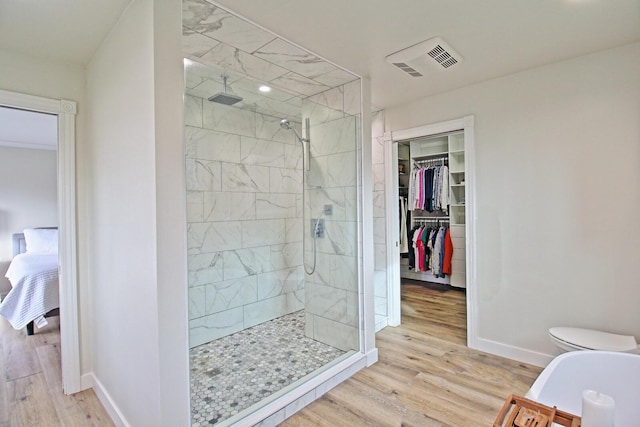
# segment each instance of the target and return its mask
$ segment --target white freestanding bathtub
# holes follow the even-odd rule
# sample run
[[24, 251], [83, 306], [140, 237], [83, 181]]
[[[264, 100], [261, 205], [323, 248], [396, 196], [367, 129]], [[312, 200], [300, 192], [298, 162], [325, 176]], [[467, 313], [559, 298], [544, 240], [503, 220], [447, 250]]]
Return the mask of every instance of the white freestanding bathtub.
[[582, 391], [586, 389], [595, 390], [613, 397], [615, 401], [615, 427], [640, 427], [640, 355], [633, 354], [602, 351], [573, 351], [558, 356], [542, 371], [526, 395], [530, 399], [549, 406], [555, 406], [559, 409], [577, 415], [581, 415], [582, 397]]

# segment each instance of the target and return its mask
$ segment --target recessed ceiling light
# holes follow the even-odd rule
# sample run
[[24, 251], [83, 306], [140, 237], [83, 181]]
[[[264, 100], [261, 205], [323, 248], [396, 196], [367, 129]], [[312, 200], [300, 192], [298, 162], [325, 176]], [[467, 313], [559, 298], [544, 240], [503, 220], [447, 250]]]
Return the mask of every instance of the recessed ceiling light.
[[265, 92], [269, 92], [271, 91], [271, 87], [265, 85], [261, 85], [259, 88], [259, 91], [263, 92], [267, 93]]
[[193, 61], [187, 58], [184, 58], [183, 61], [185, 67], [187, 67], [193, 64]]

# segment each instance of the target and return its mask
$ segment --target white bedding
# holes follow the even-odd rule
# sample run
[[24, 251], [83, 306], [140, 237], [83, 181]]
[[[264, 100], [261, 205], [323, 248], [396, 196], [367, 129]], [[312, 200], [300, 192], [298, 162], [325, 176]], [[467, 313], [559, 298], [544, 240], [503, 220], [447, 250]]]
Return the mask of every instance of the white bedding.
[[30, 322], [59, 306], [58, 267], [58, 254], [28, 253], [17, 254], [13, 259], [5, 276], [10, 280], [12, 288], [0, 305], [0, 315], [6, 318], [15, 329], [20, 329], [24, 327]]

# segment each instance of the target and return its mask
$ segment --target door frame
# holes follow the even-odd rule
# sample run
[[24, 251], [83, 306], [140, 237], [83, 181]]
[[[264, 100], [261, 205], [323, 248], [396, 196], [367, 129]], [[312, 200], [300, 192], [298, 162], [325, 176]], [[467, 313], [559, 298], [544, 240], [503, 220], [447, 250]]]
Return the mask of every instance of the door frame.
[[406, 129], [388, 132], [384, 133], [384, 156], [386, 201], [385, 205], [386, 225], [387, 282], [388, 318], [388, 326], [399, 326], [401, 321], [400, 266], [399, 237], [398, 186], [397, 166], [398, 158], [397, 141], [405, 140], [435, 135], [460, 130], [464, 131], [466, 188], [465, 193], [466, 279], [467, 331], [467, 346], [471, 348], [477, 348], [477, 300], [476, 277], [476, 258], [477, 244], [475, 223], [476, 213], [475, 146], [474, 133], [474, 116], [470, 115], [462, 118]]
[[54, 99], [8, 91], [0, 89], [0, 105], [15, 108], [56, 115], [58, 120], [57, 177], [59, 227], [59, 287], [60, 301], [61, 367], [64, 394], [70, 394], [81, 391], [79, 322], [78, 315], [77, 260], [76, 219], [75, 125], [77, 108], [76, 102], [63, 99]]

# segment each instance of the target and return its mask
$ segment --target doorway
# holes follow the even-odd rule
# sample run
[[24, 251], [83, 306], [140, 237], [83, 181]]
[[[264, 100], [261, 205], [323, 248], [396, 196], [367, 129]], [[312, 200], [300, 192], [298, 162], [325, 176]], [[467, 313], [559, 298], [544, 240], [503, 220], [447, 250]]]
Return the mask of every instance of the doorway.
[[[427, 280], [431, 283], [435, 282], [445, 286], [466, 287], [466, 325], [467, 333], [466, 342], [468, 347], [476, 348], [477, 335], [476, 328], [475, 249], [475, 200], [473, 115], [456, 120], [385, 133], [385, 177], [389, 184], [386, 186], [387, 248], [389, 263], [387, 273], [388, 325], [397, 327], [401, 322], [401, 280]], [[447, 172], [451, 187], [448, 193], [450, 197], [446, 209], [442, 208], [440, 214], [431, 212], [427, 209], [421, 210], [419, 216], [409, 219], [405, 225], [409, 230], [415, 226], [446, 225], [451, 227], [454, 250], [457, 255], [457, 278], [454, 274], [445, 279], [429, 280], [413, 267], [410, 271], [406, 261], [402, 261], [399, 249], [402, 243], [401, 234], [401, 210], [398, 206], [402, 184], [407, 185], [407, 179], [401, 181], [399, 171], [407, 173], [418, 163], [413, 160], [423, 161], [425, 166], [436, 164], [449, 166], [451, 172]], [[413, 157], [405, 150], [408, 145], [415, 149]], [[404, 163], [403, 170], [399, 170], [399, 163]], [[399, 149], [401, 141], [404, 147]]]
[[56, 115], [58, 132], [57, 176], [58, 180], [59, 260], [60, 318], [62, 381], [65, 394], [71, 394], [81, 390], [79, 322], [78, 315], [76, 227], [75, 129], [76, 103], [68, 100], [47, 98], [8, 91], [0, 90], [0, 106]]

